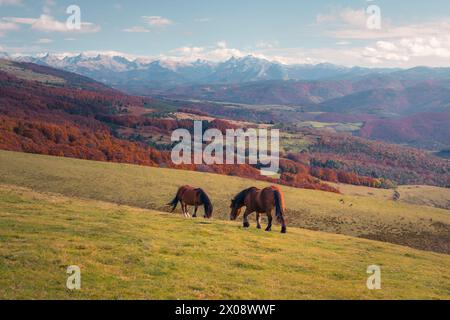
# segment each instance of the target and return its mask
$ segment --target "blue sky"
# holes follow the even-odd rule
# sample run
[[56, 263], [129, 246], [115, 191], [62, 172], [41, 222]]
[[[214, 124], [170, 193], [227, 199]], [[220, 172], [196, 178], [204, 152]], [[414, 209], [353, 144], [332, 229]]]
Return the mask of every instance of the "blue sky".
[[[450, 66], [450, 0], [413, 1], [363, 0], [319, 1], [293, 0], [265, 1], [257, 0], [236, 1], [175, 0], [157, 1], [131, 0], [127, 1], [0, 0], [0, 51], [11, 53], [34, 54], [42, 52], [75, 53], [120, 52], [136, 57], [168, 58], [182, 60], [193, 60], [197, 59], [222, 60], [230, 57], [250, 54], [285, 63], [308, 63], [331, 62], [345, 65], [392, 66], [407, 67], [417, 65]], [[82, 29], [76, 32], [65, 29], [66, 9], [71, 3], [80, 6]], [[370, 17], [366, 10], [371, 5], [379, 6], [381, 15], [381, 29], [372, 30], [367, 27], [367, 21]]]

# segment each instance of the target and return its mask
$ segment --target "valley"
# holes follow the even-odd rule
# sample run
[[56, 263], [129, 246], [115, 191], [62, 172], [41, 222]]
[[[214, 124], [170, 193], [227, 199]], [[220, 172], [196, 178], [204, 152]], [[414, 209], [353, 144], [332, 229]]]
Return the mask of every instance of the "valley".
[[160, 319], [243, 317], [289, 318], [292, 314], [303, 315], [309, 305], [316, 316], [322, 311], [311, 300], [450, 300], [450, 1], [423, 2], [405, 6], [392, 1], [208, 1], [78, 1], [74, 4], [58, 0], [0, 0], [0, 300], [145, 300], [149, 314]]

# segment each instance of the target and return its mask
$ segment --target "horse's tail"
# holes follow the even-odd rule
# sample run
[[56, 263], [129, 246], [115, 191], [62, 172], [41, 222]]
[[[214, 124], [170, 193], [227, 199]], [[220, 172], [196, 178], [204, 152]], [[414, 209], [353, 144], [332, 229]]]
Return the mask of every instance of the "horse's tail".
[[204, 205], [205, 213], [206, 217], [209, 218], [212, 216], [213, 208], [213, 206], [208, 196], [204, 190], [200, 188], [198, 190], [200, 197], [200, 199]]
[[283, 195], [279, 189], [278, 188], [274, 188], [274, 193], [275, 207], [276, 217], [278, 222], [280, 223], [283, 221], [284, 213], [284, 199]]
[[178, 190], [176, 195], [172, 201], [167, 204], [168, 206], [172, 206], [172, 210], [171, 212], [175, 211], [176, 208], [178, 204], [181, 199], [181, 194], [182, 188], [178, 188], [180, 189]]

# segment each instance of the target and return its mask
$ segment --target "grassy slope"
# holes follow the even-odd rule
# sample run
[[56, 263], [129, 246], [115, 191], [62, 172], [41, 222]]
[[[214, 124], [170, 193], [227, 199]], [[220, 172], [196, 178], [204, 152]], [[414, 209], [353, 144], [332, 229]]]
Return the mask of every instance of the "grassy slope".
[[[269, 233], [253, 229], [245, 230], [230, 222], [182, 219], [178, 216], [102, 202], [39, 193], [23, 188], [0, 185], [0, 299], [24, 298], [61, 299], [99, 298], [106, 299], [202, 299], [206, 298], [241, 299], [351, 299], [450, 298], [450, 256], [420, 251], [404, 247], [361, 239], [291, 228], [289, 234]], [[82, 272], [82, 291], [70, 293], [65, 287], [67, 265], [80, 265]], [[369, 291], [366, 287], [366, 268], [374, 263], [382, 267], [382, 291]]]
[[[431, 186], [415, 185], [407, 185], [405, 186], [400, 186], [396, 189], [400, 194], [400, 202], [417, 205], [428, 206], [450, 210], [450, 189]], [[373, 198], [377, 198], [380, 200], [392, 200], [394, 196], [394, 190], [390, 189], [375, 189], [367, 187], [328, 183], [331, 185], [339, 189], [343, 194], [357, 196], [369, 196]]]
[[[172, 198], [180, 185], [189, 184], [201, 187], [208, 191], [215, 205], [215, 217], [227, 219], [229, 212], [230, 199], [239, 191], [250, 186], [265, 186], [263, 182], [211, 174], [88, 161], [0, 151], [0, 183], [29, 187], [36, 191], [55, 192], [68, 196], [81, 197], [158, 210], [168, 210], [164, 205]], [[380, 201], [380, 197], [347, 195], [341, 195], [317, 191], [282, 187], [285, 193], [289, 224], [292, 226], [381, 240], [406, 245], [416, 248], [450, 253], [450, 212], [446, 210], [385, 200]]]
[[65, 80], [54, 76], [48, 75], [41, 73], [34, 72], [31, 70], [26, 69], [8, 60], [0, 59], [0, 71], [12, 74], [16, 77], [24, 80], [35, 81], [46, 84], [54, 84], [61, 85], [65, 83]]

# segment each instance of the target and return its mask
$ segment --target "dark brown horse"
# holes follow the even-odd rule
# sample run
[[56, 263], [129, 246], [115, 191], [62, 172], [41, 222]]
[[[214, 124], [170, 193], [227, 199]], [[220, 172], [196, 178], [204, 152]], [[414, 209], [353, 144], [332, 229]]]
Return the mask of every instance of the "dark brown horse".
[[195, 188], [187, 185], [180, 187], [175, 197], [168, 205], [172, 206], [172, 212], [175, 210], [179, 202], [181, 203], [182, 211], [186, 218], [190, 218], [190, 215], [188, 211], [188, 206], [195, 206], [193, 217], [196, 218], [197, 216], [197, 211], [199, 206], [203, 205], [205, 211], [204, 218], [212, 218], [213, 208], [211, 201], [205, 191], [199, 188]]
[[262, 214], [266, 214], [268, 218], [268, 225], [265, 231], [271, 231], [273, 218], [272, 213], [275, 207], [275, 215], [277, 220], [282, 226], [281, 233], [287, 233], [285, 218], [284, 197], [280, 189], [276, 186], [272, 186], [261, 190], [255, 187], [250, 188], [242, 191], [237, 195], [233, 199], [230, 206], [231, 210], [230, 219], [234, 221], [241, 214], [242, 207], [246, 207], [243, 219], [244, 228], [248, 228], [250, 225], [247, 217], [254, 212], [256, 212], [257, 228], [261, 229], [260, 219]]

